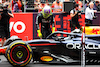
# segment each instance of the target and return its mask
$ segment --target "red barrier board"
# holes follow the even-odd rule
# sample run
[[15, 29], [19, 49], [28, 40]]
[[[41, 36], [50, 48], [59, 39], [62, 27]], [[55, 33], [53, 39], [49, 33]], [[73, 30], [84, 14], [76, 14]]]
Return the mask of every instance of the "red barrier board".
[[[11, 18], [10, 21], [10, 26], [11, 36], [14, 35], [16, 35], [24, 40], [26, 40], [26, 36], [27, 37], [30, 39], [28, 40], [35, 39], [39, 38], [37, 34], [36, 23], [36, 18], [38, 13], [14, 13], [14, 18]], [[71, 32], [70, 23], [69, 19], [70, 20], [71, 19], [69, 14], [65, 13], [54, 13], [53, 16], [54, 14], [55, 22], [55, 27], [56, 31], [58, 31]], [[86, 15], [82, 14], [80, 19], [79, 20], [80, 25], [83, 26], [85, 22], [85, 16]], [[99, 17], [98, 18], [93, 20], [93, 25], [100, 25], [99, 20], [100, 13], [95, 14]], [[95, 32], [95, 30], [92, 31]], [[64, 36], [66, 36], [65, 34]]]
[[[27, 36], [29, 40], [38, 38], [38, 36], [36, 31], [37, 29], [36, 30], [36, 25], [35, 21], [36, 23], [36, 18], [37, 14], [31, 13], [14, 13], [14, 18], [11, 18], [10, 21], [10, 25], [11, 37], [13, 35], [17, 35], [18, 37], [24, 39], [22, 40], [26, 40], [26, 38]], [[71, 15], [61, 13], [57, 14], [54, 14], [55, 20], [55, 25], [56, 31], [59, 30], [59, 31], [70, 32], [70, 28], [71, 30], [70, 25], [69, 19], [71, 19], [70, 16]], [[85, 21], [84, 13], [83, 15], [82, 13], [82, 18], [79, 19], [79, 22], [81, 26], [83, 26]]]
[[32, 39], [33, 39], [33, 13], [14, 13], [14, 18], [11, 18], [10, 21], [10, 28], [11, 36], [16, 35], [20, 38], [23, 38], [21, 39], [26, 40], [27, 36], [29, 40]]

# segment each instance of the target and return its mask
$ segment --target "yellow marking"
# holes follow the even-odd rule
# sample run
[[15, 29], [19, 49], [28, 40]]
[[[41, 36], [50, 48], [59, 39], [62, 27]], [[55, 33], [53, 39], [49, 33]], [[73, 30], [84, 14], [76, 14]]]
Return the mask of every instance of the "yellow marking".
[[21, 43], [22, 44], [26, 44], [22, 42], [18, 42], [13, 44], [10, 46], [10, 50], [14, 45]]
[[29, 63], [32, 57], [32, 54], [30, 54], [30, 58], [29, 59], [25, 64], [19, 66], [23, 66]]
[[[100, 34], [100, 26], [85, 26], [85, 32], [87, 35], [91, 35]], [[82, 28], [84, 31], [83, 27]]]
[[32, 51], [29, 45], [27, 45], [28, 48], [31, 53]]
[[13, 65], [17, 65], [13, 63], [10, 58], [9, 54], [7, 52], [8, 58], [8, 59]]

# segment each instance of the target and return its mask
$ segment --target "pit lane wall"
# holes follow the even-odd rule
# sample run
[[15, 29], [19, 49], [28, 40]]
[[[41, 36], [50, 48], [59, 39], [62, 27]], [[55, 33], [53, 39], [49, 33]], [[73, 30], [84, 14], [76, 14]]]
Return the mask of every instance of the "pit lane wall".
[[[38, 37], [36, 27], [36, 23], [35, 25], [37, 13], [14, 13], [14, 18], [11, 18], [10, 21], [10, 28], [11, 36], [16, 35], [24, 40], [26, 40], [28, 37], [29, 40], [33, 39], [37, 39]], [[58, 29], [59, 31], [70, 32], [70, 28], [71, 30], [70, 25], [69, 19], [70, 21], [70, 16], [66, 13], [54, 13], [55, 23], [56, 32]], [[81, 17], [79, 20], [80, 25], [83, 26], [85, 21], [85, 16], [83, 13]], [[99, 21], [100, 22], [99, 18], [100, 14], [99, 12], [98, 15], [97, 13], [98, 18], [94, 20], [93, 24], [99, 24], [100, 25]]]

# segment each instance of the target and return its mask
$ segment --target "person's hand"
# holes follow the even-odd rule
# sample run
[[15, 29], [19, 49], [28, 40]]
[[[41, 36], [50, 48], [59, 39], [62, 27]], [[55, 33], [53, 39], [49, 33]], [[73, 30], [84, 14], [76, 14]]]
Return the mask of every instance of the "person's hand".
[[81, 15], [81, 13], [78, 13], [78, 15]]
[[2, 17], [0, 14], [0, 21]]
[[37, 30], [38, 34], [39, 37], [42, 38], [42, 35], [40, 30]]
[[12, 17], [13, 19], [14, 15], [8, 12], [8, 15]]
[[52, 33], [56, 32], [55, 31], [55, 27], [52, 28]]
[[78, 12], [75, 12], [76, 15]]
[[98, 10], [94, 10], [95, 14], [97, 11]]

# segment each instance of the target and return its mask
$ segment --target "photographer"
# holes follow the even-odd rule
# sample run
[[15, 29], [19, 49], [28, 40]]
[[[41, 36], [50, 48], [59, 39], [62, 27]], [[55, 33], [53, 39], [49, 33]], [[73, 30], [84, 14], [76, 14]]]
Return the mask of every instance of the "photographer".
[[2, 38], [1, 43], [3, 47], [3, 45], [6, 39], [8, 39], [10, 36], [9, 25], [9, 21], [10, 17], [14, 17], [14, 15], [10, 12], [12, 11], [8, 10], [8, 6], [7, 5], [3, 5], [5, 6], [1, 8], [0, 11], [0, 19], [1, 17], [0, 22], [0, 38]]
[[92, 20], [97, 17], [93, 14], [96, 12], [97, 12], [97, 10], [93, 10], [94, 4], [95, 3], [91, 2], [89, 3], [89, 7], [86, 8], [85, 13], [85, 25], [88, 26], [86, 25], [91, 25], [92, 24]]
[[79, 9], [79, 5], [77, 4], [75, 4], [74, 7], [75, 8], [70, 11], [71, 23], [70, 22], [71, 31], [75, 29], [76, 26], [78, 29], [81, 29], [80, 25], [78, 21], [79, 17], [81, 18], [81, 11], [77, 10]]

